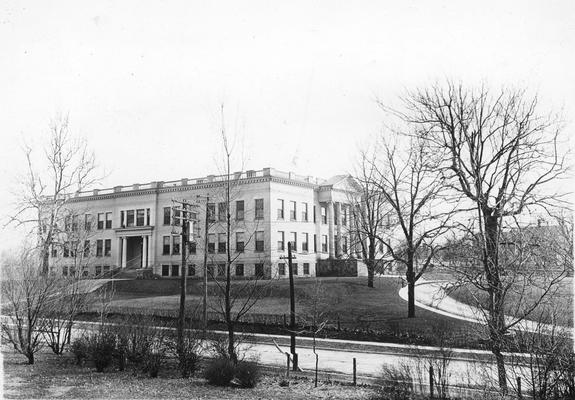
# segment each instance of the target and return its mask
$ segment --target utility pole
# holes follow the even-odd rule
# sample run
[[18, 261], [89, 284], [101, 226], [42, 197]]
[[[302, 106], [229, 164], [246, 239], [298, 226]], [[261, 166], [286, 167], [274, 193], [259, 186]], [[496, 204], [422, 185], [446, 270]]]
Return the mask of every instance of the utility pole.
[[[292, 355], [293, 359], [293, 370], [296, 371], [298, 370], [298, 357], [296, 351], [296, 323], [295, 304], [295, 300], [294, 279], [293, 274], [292, 261], [295, 257], [292, 256], [291, 242], [288, 241], [288, 257], [287, 255], [288, 263], [288, 268], [290, 292], [290, 351]], [[285, 257], [280, 257], [281, 259], [285, 259]]]
[[208, 241], [209, 219], [209, 196], [207, 196], [206, 199], [205, 225], [204, 228], [204, 247], [203, 268], [204, 266], [203, 285], [204, 292], [203, 301], [203, 326], [204, 334], [206, 333], [208, 321], [207, 314], [208, 285], [208, 270], [207, 266], [208, 248]]

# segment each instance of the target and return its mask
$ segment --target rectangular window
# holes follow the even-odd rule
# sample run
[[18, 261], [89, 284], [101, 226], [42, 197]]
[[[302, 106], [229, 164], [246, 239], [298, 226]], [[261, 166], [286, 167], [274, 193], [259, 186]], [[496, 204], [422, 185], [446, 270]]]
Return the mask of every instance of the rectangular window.
[[65, 257], [66, 258], [70, 256], [70, 251], [69, 246], [70, 246], [68, 242], [65, 242], [63, 245], [63, 257]]
[[294, 201], [290, 201], [290, 219], [291, 221], [295, 221], [296, 219], [296, 211], [297, 213], [296, 206], [296, 202]]
[[264, 200], [262, 199], [255, 199], [255, 219], [263, 219], [264, 217]]
[[322, 235], [322, 239], [321, 250], [323, 253], [327, 253], [328, 251], [328, 239], [327, 235]]
[[244, 233], [242, 232], [237, 232], [236, 235], [236, 252], [243, 252], [244, 250], [245, 243], [244, 240]]
[[342, 252], [345, 254], [347, 254], [348, 250], [348, 241], [347, 237], [342, 237]]
[[308, 233], [303, 233], [302, 247], [302, 251], [304, 252], [308, 252], [309, 250], [308, 240], [309, 236]]
[[221, 264], [217, 264], [217, 270], [218, 276], [225, 276], [226, 272], [226, 264], [225, 264], [219, 263]]
[[189, 264], [188, 267], [188, 271], [187, 269], [188, 276], [195, 276], [196, 274], [196, 268], [195, 264]]
[[63, 266], [62, 269], [62, 274], [63, 276], [67, 276], [68, 274], [68, 270], [67, 266]]
[[107, 212], [105, 216], [106, 219], [105, 224], [105, 229], [112, 229], [112, 212]]
[[174, 255], [178, 255], [180, 254], [180, 250], [181, 238], [180, 236], [173, 235], [175, 236], [172, 236], [172, 254]]
[[244, 220], [244, 201], [242, 200], [238, 201], [236, 201], [236, 219], [237, 221], [241, 221]]
[[264, 250], [264, 232], [262, 231], [256, 231], [255, 236], [255, 251], [258, 252], [263, 252]]
[[102, 273], [102, 266], [95, 266], [95, 274], [96, 276], [100, 276]]
[[342, 224], [343, 226], [347, 226], [348, 222], [348, 209], [347, 205], [342, 205]]
[[317, 253], [317, 236], [318, 235], [314, 234], [313, 239], [313, 249], [314, 253]]
[[305, 275], [309, 275], [309, 263], [303, 263], [303, 274]]
[[209, 234], [208, 237], [208, 253], [215, 253], [215, 245], [216, 235], [214, 234]]
[[164, 207], [163, 210], [163, 224], [166, 225], [170, 225], [171, 223], [171, 207]]
[[96, 243], [96, 256], [98, 257], [102, 257], [103, 255], [103, 240], [97, 240]]
[[298, 274], [298, 264], [296, 263], [292, 263], [292, 271], [294, 276], [297, 276]]
[[111, 256], [111, 239], [105, 239], [104, 244], [104, 256]]
[[104, 273], [109, 273], [110, 271], [110, 267], [109, 265], [105, 265], [104, 267], [103, 265], [103, 269]]
[[77, 231], [78, 229], [78, 219], [77, 215], [73, 215], [72, 218], [72, 231]]
[[171, 275], [172, 277], [176, 277], [179, 276], [179, 265], [173, 265], [175, 264], [171, 265]]
[[176, 209], [175, 209], [171, 212], [173, 213], [172, 224], [175, 226], [179, 226], [180, 224], [180, 217], [181, 213], [180, 210]]
[[170, 269], [170, 265], [162, 265], [162, 276], [165, 277], [169, 276]]
[[190, 254], [196, 254], [197, 250], [197, 246], [196, 242], [189, 242], [189, 250]]
[[219, 221], [224, 222], [228, 219], [226, 217], [227, 211], [226, 202], [221, 202], [219, 203], [218, 204], [218, 217]]
[[135, 222], [135, 214], [134, 210], [127, 210], [126, 213], [127, 213], [127, 217], [126, 226], [129, 227], [133, 227]]
[[316, 213], [316, 207], [314, 204], [313, 209], [313, 221], [314, 223], [317, 222]]
[[262, 263], [256, 263], [255, 266], [255, 276], [260, 278], [264, 277], [264, 264]]
[[235, 266], [235, 270], [236, 276], [244, 276], [244, 265], [242, 264], [236, 264]]
[[226, 235], [225, 233], [221, 233], [219, 234], [218, 235], [218, 253], [225, 253], [226, 251]]
[[325, 206], [321, 206], [321, 220], [322, 224], [327, 224], [327, 210]]
[[278, 274], [281, 276], [285, 276], [286, 272], [285, 263], [278, 263]]
[[285, 247], [285, 239], [284, 232], [282, 231], [278, 231], [277, 248], [278, 251], [284, 251]]
[[278, 199], [277, 212], [277, 218], [280, 219], [284, 219], [284, 200], [282, 199]]
[[304, 202], [303, 204], [302, 202], [302, 221], [307, 222], [308, 222], [308, 204]]
[[84, 243], [83, 256], [86, 258], [90, 256], [90, 240], [85, 240]]
[[100, 230], [104, 229], [104, 222], [105, 214], [103, 213], [98, 213], [97, 225], [97, 229]]
[[56, 258], [58, 255], [57, 247], [54, 245], [52, 245], [51, 252], [51, 257]]
[[[163, 236], [163, 241], [162, 254], [165, 255], [169, 255], [170, 253], [170, 236]], [[126, 240], [125, 238], [124, 240]]]
[[92, 218], [91, 214], [85, 214], [84, 227], [85, 231], [90, 231], [91, 229], [91, 216]]
[[144, 226], [145, 224], [145, 209], [137, 209], [136, 212], [136, 225], [139, 226]]
[[212, 264], [211, 264], [207, 266], [207, 269], [208, 277], [214, 277], [215, 270], [215, 266]]
[[295, 232], [291, 232], [291, 241], [290, 239], [291, 248], [292, 252], [297, 252], [297, 233]]
[[216, 216], [215, 203], [208, 203], [207, 205], [208, 221], [211, 222], [215, 222]]

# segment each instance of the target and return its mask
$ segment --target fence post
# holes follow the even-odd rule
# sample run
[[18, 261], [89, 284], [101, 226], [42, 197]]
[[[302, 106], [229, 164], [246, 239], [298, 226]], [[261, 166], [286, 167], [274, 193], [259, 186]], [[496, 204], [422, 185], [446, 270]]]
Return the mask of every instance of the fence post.
[[429, 369], [429, 373], [430, 391], [430, 398], [433, 399], [434, 397], [434, 385], [433, 370], [433, 366], [430, 366]]
[[292, 364], [294, 373], [295, 372], [297, 372], [298, 366], [299, 365], [298, 360], [298, 355], [297, 353], [293, 353], [293, 362]]
[[287, 363], [286, 368], [286, 378], [289, 379], [290, 363], [290, 354], [288, 352], [284, 353], [286, 354]]
[[517, 387], [518, 399], [521, 400], [523, 398], [522, 395], [521, 381], [521, 377], [517, 377]]
[[355, 386], [357, 383], [357, 364], [355, 356], [353, 359], [353, 385]]

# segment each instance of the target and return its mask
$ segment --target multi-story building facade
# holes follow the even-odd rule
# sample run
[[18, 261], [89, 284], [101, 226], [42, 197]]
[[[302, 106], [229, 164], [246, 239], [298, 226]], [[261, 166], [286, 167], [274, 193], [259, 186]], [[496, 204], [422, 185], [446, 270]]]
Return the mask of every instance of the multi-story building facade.
[[[86, 258], [82, 272], [84, 276], [96, 276], [118, 268], [131, 269], [149, 269], [161, 277], [176, 277], [183, 273], [193, 276], [203, 276], [203, 261], [206, 235], [204, 221], [208, 213], [207, 251], [208, 257], [208, 276], [222, 276], [225, 272], [227, 244], [225, 195], [228, 177], [211, 175], [203, 178], [141, 184], [77, 193], [66, 203], [72, 220], [71, 228], [82, 226], [88, 234], [81, 240], [81, 251]], [[229, 243], [233, 259], [232, 274], [239, 277], [260, 276], [271, 278], [287, 277], [287, 243], [291, 241], [294, 257], [293, 268], [295, 276], [315, 276], [317, 264], [320, 260], [354, 258], [356, 254], [351, 235], [351, 218], [350, 200], [354, 194], [352, 178], [341, 175], [325, 181], [267, 168], [234, 173], [229, 177], [230, 195], [231, 233]], [[187, 253], [186, 268], [182, 269], [181, 238], [173, 224], [173, 199], [195, 203], [196, 220], [193, 238]], [[65, 244], [52, 248], [52, 268], [68, 275], [74, 267], [71, 250], [74, 246], [63, 239]]]

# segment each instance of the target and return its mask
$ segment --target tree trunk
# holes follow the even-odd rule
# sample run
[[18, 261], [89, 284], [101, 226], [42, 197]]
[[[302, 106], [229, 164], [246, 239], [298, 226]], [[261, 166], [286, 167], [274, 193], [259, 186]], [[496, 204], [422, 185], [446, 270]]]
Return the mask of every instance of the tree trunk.
[[368, 261], [367, 263], [368, 277], [368, 286], [369, 288], [373, 288], [374, 286], [374, 266], [372, 261]]
[[235, 351], [235, 345], [234, 326], [230, 319], [227, 324], [228, 330], [228, 354], [231, 361], [235, 364], [237, 364], [238, 360], [237, 355]]
[[406, 276], [408, 285], [408, 318], [415, 318], [415, 274], [413, 268], [413, 256], [409, 254], [407, 262], [408, 261]]

